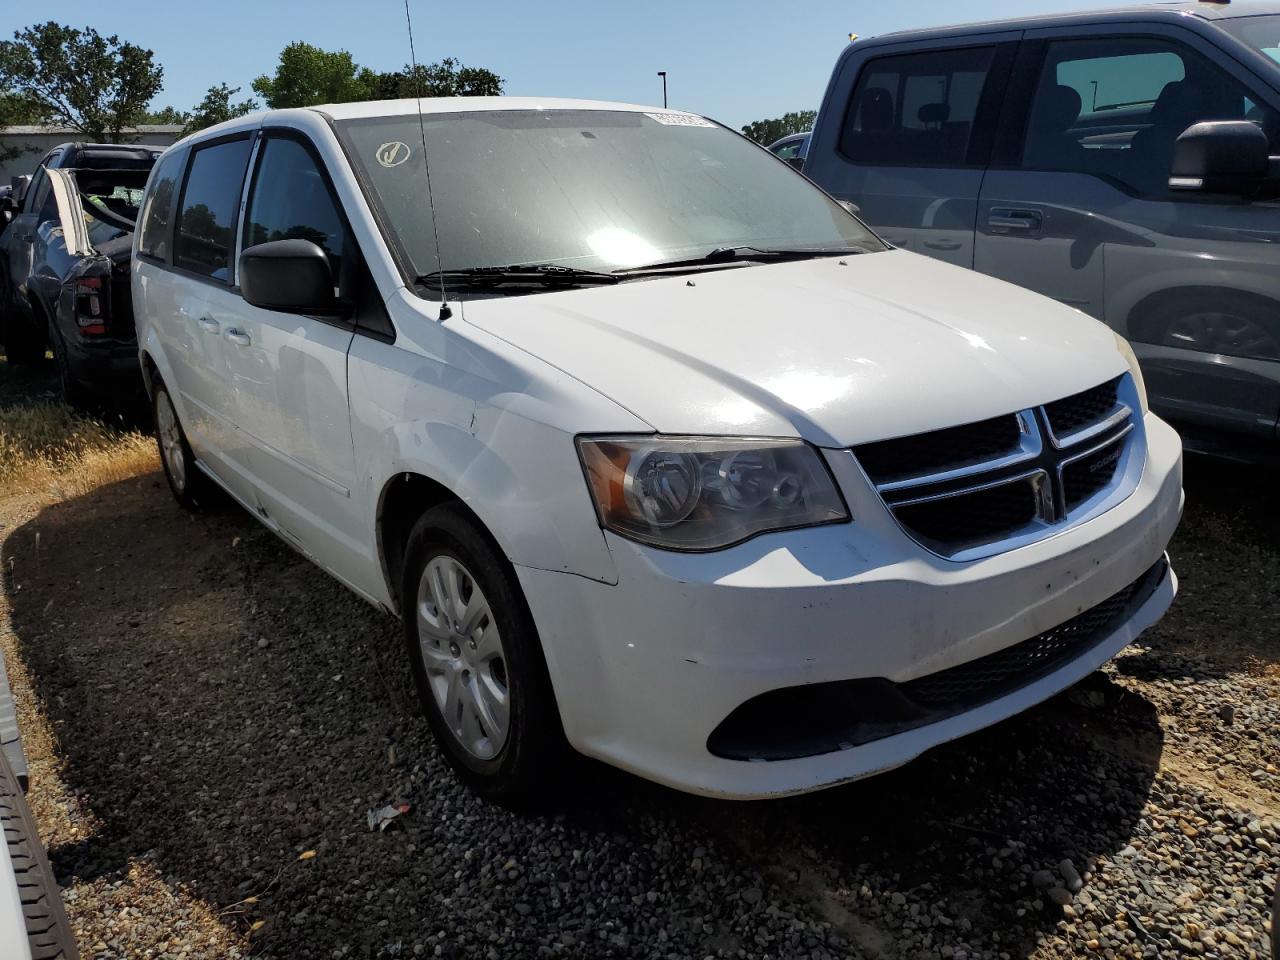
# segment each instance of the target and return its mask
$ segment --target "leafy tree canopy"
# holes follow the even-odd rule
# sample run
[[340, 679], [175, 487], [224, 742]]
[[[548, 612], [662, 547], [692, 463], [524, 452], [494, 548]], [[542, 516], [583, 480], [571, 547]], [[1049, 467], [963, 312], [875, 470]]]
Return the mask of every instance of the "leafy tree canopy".
[[183, 133], [185, 135], [228, 120], [240, 117], [259, 109], [259, 103], [251, 98], [238, 102], [232, 102], [232, 98], [239, 92], [240, 87], [232, 88], [223, 83], [209, 88], [203, 100], [195, 106], [186, 118]]
[[811, 130], [816, 118], [816, 111], [812, 110], [786, 113], [782, 118], [756, 121], [742, 127], [741, 132], [756, 142], [766, 146], [787, 135]]
[[415, 67], [407, 64], [402, 70], [375, 74], [369, 71], [371, 87], [367, 99], [395, 99], [415, 97], [497, 96], [502, 94], [503, 80], [490, 70], [463, 66], [455, 58], [445, 58], [439, 62]]
[[167, 106], [158, 110], [148, 111], [143, 123], [158, 125], [186, 125], [191, 115], [172, 106]]
[[76, 29], [52, 21], [15, 31], [13, 41], [0, 41], [0, 86], [30, 104], [42, 122], [72, 127], [93, 140], [118, 140], [123, 129], [145, 121], [147, 105], [160, 88], [164, 69], [154, 62], [152, 51], [121, 40], [115, 35], [104, 37], [92, 28]]
[[281, 52], [274, 76], [261, 75], [252, 82], [252, 89], [259, 94], [270, 108], [279, 109], [367, 99], [367, 82], [348, 51], [328, 51], [304, 42], [288, 44]]
[[[0, 92], [0, 126], [10, 126], [42, 123], [45, 119], [39, 104], [24, 95], [7, 92]], [[29, 152], [36, 152], [34, 147], [17, 145], [15, 146], [0, 146], [0, 163], [7, 163]]]
[[318, 104], [425, 96], [477, 96], [502, 94], [502, 78], [487, 69], [464, 66], [451, 57], [415, 68], [409, 65], [398, 71], [380, 72], [357, 65], [348, 51], [327, 51], [306, 43], [298, 42], [287, 45], [282, 51], [274, 75], [261, 75], [251, 85], [270, 108], [302, 107]]

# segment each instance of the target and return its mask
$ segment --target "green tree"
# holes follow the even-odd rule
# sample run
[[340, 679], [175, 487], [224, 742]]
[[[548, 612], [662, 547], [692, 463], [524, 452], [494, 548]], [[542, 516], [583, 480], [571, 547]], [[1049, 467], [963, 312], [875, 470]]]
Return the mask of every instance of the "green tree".
[[408, 65], [397, 71], [381, 72], [359, 66], [348, 51], [327, 51], [306, 43], [290, 43], [282, 51], [274, 75], [262, 75], [253, 81], [252, 88], [270, 108], [302, 107], [316, 104], [415, 97], [496, 96], [502, 93], [503, 79], [488, 69], [466, 66], [451, 58], [415, 67]]
[[[38, 104], [23, 95], [0, 91], [0, 127], [43, 123], [45, 118]], [[29, 152], [36, 152], [36, 148], [29, 146], [0, 146], [0, 163], [8, 163]]]
[[753, 140], [766, 146], [785, 136], [796, 133], [805, 132], [812, 129], [816, 116], [816, 111], [806, 110], [784, 114], [781, 118], [756, 121], [742, 127], [741, 132]]
[[190, 118], [190, 114], [171, 106], [167, 106], [157, 110], [148, 112], [144, 122], [148, 124], [165, 125], [185, 125]]
[[227, 84], [223, 83], [209, 88], [203, 100], [195, 106], [185, 120], [184, 135], [197, 131], [221, 122], [243, 116], [260, 108], [258, 102], [251, 98], [233, 104], [232, 99], [241, 88], [230, 88]]
[[261, 75], [252, 82], [252, 89], [262, 97], [268, 107], [275, 109], [310, 106], [315, 104], [345, 102], [369, 99], [370, 85], [373, 74], [357, 67], [350, 53], [344, 50], [327, 51], [302, 41], [288, 44], [281, 52], [274, 76]]
[[503, 79], [488, 69], [468, 67], [460, 64], [455, 58], [446, 58], [436, 63], [416, 66], [406, 65], [402, 70], [372, 74], [369, 83], [369, 99], [394, 99], [415, 97], [494, 96], [502, 95]]
[[147, 105], [160, 87], [164, 70], [154, 62], [153, 52], [111, 36], [103, 37], [92, 28], [74, 29], [51, 21], [14, 32], [14, 40], [0, 42], [0, 89], [6, 89], [32, 103], [45, 122], [68, 126], [95, 140], [119, 140], [123, 129], [145, 121]]

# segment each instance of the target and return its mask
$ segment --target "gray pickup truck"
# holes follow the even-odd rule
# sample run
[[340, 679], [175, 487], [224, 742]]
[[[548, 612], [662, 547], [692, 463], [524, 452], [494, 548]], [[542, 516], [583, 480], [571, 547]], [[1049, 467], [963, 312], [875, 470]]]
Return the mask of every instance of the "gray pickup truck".
[[811, 139], [803, 172], [838, 198], [856, 203], [862, 217], [892, 244], [1026, 286], [1100, 318], [1132, 341], [1143, 368], [1154, 411], [1179, 425], [1188, 446], [1216, 452], [1274, 456], [1280, 447], [1280, 158], [1280, 4], [1217, 3], [1165, 4], [896, 33], [850, 44], [836, 63]]

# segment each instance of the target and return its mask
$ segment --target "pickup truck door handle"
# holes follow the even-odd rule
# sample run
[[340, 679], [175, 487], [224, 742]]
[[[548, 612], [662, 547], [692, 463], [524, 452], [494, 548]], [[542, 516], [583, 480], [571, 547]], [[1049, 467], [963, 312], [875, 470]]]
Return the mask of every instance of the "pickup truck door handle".
[[241, 330], [233, 327], [226, 330], [223, 335], [226, 340], [239, 346], [248, 346], [251, 342], [251, 338]]
[[943, 251], [953, 251], [961, 248], [963, 245], [960, 241], [953, 239], [938, 239], [934, 240], [926, 240], [923, 245], [928, 248]]
[[206, 332], [215, 333], [219, 332], [220, 326], [219, 322], [207, 316], [200, 318], [198, 322]]
[[993, 232], [1002, 233], [1016, 232], [1021, 233], [1039, 233], [1043, 222], [1043, 215], [1040, 210], [1029, 208], [1018, 208], [994, 207], [989, 210], [987, 225]]

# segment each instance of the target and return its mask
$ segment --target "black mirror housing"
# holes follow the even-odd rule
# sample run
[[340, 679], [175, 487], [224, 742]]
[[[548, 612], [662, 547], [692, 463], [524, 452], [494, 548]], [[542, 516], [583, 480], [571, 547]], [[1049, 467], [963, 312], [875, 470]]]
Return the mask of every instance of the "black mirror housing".
[[1254, 194], [1267, 180], [1270, 168], [1268, 137], [1259, 126], [1248, 120], [1233, 121], [1205, 121], [1191, 125], [1176, 139], [1171, 171], [1168, 184], [1171, 190], [1240, 195]]
[[344, 312], [334, 293], [335, 282], [328, 256], [315, 242], [302, 239], [285, 239], [251, 246], [242, 251], [239, 262], [239, 281], [241, 294], [248, 303], [267, 310], [322, 316], [336, 316]]

